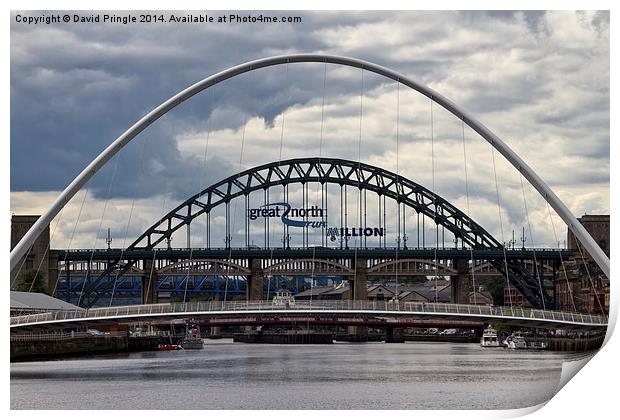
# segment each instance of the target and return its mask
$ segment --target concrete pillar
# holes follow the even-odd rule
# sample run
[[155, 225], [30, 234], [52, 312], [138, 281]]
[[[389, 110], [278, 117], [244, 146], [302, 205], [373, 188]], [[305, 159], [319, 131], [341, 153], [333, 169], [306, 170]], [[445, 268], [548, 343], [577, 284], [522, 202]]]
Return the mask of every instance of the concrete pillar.
[[354, 276], [351, 276], [349, 280], [350, 290], [350, 300], [367, 300], [367, 270], [366, 266], [367, 260], [364, 258], [357, 258], [354, 262]]
[[143, 304], [148, 304], [157, 303], [156, 287], [157, 283], [158, 275], [157, 271], [155, 267], [153, 267], [154, 261], [152, 260], [143, 260], [143, 274], [141, 282], [142, 283], [141, 302]]
[[253, 301], [263, 300], [263, 277], [264, 273], [262, 267], [262, 260], [256, 258], [254, 259], [250, 259], [249, 264], [251, 273], [248, 277], [247, 284], [247, 296], [248, 300]]
[[[209, 338], [215, 339], [213, 338], [221, 338], [221, 327], [219, 326], [212, 326], [210, 327], [210, 331]], [[219, 302], [220, 300], [219, 294], [216, 294], [213, 299], [215, 301]]]
[[450, 276], [451, 282], [451, 303], [465, 304], [469, 304], [469, 295], [471, 288], [471, 279], [468, 267], [467, 260], [463, 259], [456, 259], [454, 262], [454, 267], [457, 271], [457, 275]]
[[[367, 265], [366, 267], [367, 260], [364, 258], [357, 258], [353, 261], [354, 275], [349, 278], [350, 294], [350, 299], [357, 301], [367, 301]], [[348, 329], [348, 334], [353, 341], [366, 341], [368, 336], [368, 327], [350, 326]]]

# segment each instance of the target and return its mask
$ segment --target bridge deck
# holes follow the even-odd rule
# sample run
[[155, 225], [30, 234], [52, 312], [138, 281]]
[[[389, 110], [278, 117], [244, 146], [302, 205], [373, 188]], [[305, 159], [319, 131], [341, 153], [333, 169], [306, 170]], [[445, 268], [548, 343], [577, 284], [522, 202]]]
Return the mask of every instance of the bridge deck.
[[[472, 250], [457, 248], [410, 248], [406, 249], [388, 248], [355, 248], [345, 249], [316, 247], [318, 248], [229, 248], [156, 248], [156, 258], [161, 259], [215, 258], [220, 259], [259, 258], [263, 259], [278, 258], [309, 258], [324, 259], [353, 258], [397, 258], [449, 259], [471, 259]], [[122, 259], [153, 259], [155, 251], [151, 249], [111, 249], [93, 249], [53, 250], [59, 261], [101, 261]], [[554, 260], [567, 259], [572, 255], [572, 251], [565, 249], [535, 249], [531, 248], [521, 249], [486, 248], [473, 250], [474, 259], [504, 259], [504, 254], [508, 260]]]
[[11, 329], [17, 329], [21, 327], [52, 326], [56, 324], [78, 324], [90, 321], [134, 321], [165, 318], [270, 314], [308, 315], [313, 314], [354, 314], [372, 316], [409, 316], [463, 319], [490, 322], [508, 322], [526, 325], [544, 325], [560, 327], [586, 327], [603, 328], [607, 326], [607, 317], [594, 315], [543, 310], [519, 307], [495, 307], [476, 305], [446, 304], [438, 303], [351, 301], [298, 301], [288, 305], [278, 305], [271, 302], [255, 301], [223, 302], [222, 301], [170, 303], [99, 308], [75, 311], [62, 311], [51, 313], [43, 313], [11, 317], [10, 322]]

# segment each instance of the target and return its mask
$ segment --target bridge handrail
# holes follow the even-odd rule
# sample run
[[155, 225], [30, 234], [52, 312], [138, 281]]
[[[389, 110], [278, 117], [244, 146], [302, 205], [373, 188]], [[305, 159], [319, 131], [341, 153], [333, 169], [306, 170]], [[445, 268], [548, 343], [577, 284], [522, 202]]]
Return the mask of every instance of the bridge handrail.
[[298, 300], [287, 305], [266, 301], [198, 301], [165, 303], [141, 305], [118, 306], [67, 311], [58, 311], [16, 316], [10, 318], [10, 326], [53, 321], [92, 318], [170, 313], [190, 314], [204, 312], [225, 311], [254, 312], [280, 310], [292, 311], [333, 310], [357, 310], [397, 312], [464, 314], [472, 314], [519, 318], [532, 318], [553, 321], [557, 320], [606, 325], [608, 317], [596, 315], [544, 310], [531, 308], [456, 304], [443, 303], [376, 301], [302, 301]]
[[[240, 250], [238, 251], [255, 250], [259, 251], [270, 250], [282, 250], [282, 247], [261, 247], [257, 248], [239, 247], [232, 247], [228, 248], [222, 247], [194, 247], [190, 248], [161, 246], [154, 249], [168, 251], [186, 251], [190, 249], [197, 251], [210, 250], [219, 251]], [[76, 253], [82, 253], [119, 252], [124, 249], [118, 248], [105, 248], [83, 249], [79, 248], [77, 249], [68, 249], [56, 250], [61, 252]], [[549, 252], [570, 252], [570, 250], [565, 248], [544, 248], [526, 247], [524, 251]], [[432, 250], [436, 249], [445, 250], [462, 250], [451, 247], [440, 247], [436, 248], [430, 247], [414, 247], [408, 246], [407, 250]], [[384, 247], [374, 247], [357, 247], [357, 249], [364, 249], [398, 250], [403, 251], [403, 248], [393, 247], [388, 246]], [[291, 247], [285, 248], [288, 250], [312, 250], [314, 247]], [[325, 250], [337, 250], [340, 248], [334, 247], [315, 248]], [[506, 250], [509, 254], [512, 251], [523, 251], [523, 249], [511, 249], [507, 248]], [[501, 250], [504, 248], [488, 248]], [[465, 247], [466, 251], [472, 248]], [[355, 250], [355, 247], [350, 248]]]

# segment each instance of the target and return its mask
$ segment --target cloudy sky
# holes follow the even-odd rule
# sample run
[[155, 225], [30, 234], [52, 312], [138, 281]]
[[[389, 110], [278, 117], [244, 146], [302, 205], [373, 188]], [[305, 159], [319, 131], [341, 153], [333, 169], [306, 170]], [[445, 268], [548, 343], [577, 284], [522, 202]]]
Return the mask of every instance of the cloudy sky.
[[[43, 13], [14, 11], [11, 26], [11, 210], [16, 214], [40, 214], [89, 161], [141, 116], [183, 88], [218, 71], [249, 60], [286, 53], [311, 52], [351, 56], [389, 67], [442, 93], [483, 122], [533, 167], [576, 215], [609, 213], [609, 15], [605, 12], [267, 12], [274, 16], [301, 16], [302, 23], [278, 24], [77, 24], [30, 25], [16, 21], [16, 15], [40, 17]], [[510, 239], [514, 228], [518, 242], [523, 225], [537, 246], [551, 246], [565, 239], [566, 228], [559, 218], [551, 219], [544, 202], [528, 184], [522, 189], [519, 175], [502, 157], [495, 153], [496, 188], [491, 147], [470, 129], [465, 129], [466, 160], [463, 153], [463, 129], [459, 120], [435, 104], [432, 108], [428, 99], [391, 81], [358, 69], [311, 63], [279, 66], [248, 73], [215, 86], [175, 109], [142, 133], [114, 159], [71, 202], [53, 224], [53, 248], [104, 246], [105, 229], [112, 228], [113, 246], [126, 245], [178, 203], [220, 179], [256, 165], [293, 157], [323, 156], [360, 160], [399, 173], [447, 198], [502, 241]], [[234, 241], [241, 246], [243, 218], [241, 204], [234, 207]], [[223, 246], [222, 216], [214, 218], [214, 246]], [[255, 225], [253, 240], [262, 245], [262, 236]], [[407, 214], [408, 226], [415, 227], [415, 214]], [[331, 189], [330, 201], [337, 203], [337, 189]], [[193, 241], [200, 246], [200, 228], [195, 231]], [[185, 239], [178, 235], [173, 244], [182, 246]], [[292, 189], [291, 201], [299, 199], [299, 191]], [[206, 13], [217, 18], [223, 12]], [[261, 12], [238, 12], [258, 16]]]

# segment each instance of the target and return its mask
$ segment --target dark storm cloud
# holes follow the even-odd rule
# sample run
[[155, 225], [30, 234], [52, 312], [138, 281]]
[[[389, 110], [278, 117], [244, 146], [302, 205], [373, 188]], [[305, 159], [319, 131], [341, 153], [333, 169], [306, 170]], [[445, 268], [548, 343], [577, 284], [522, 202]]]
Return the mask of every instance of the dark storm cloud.
[[[256, 36], [247, 36], [247, 25], [229, 26], [224, 31], [166, 25], [118, 26], [112, 30], [104, 25], [39, 27], [31, 28], [13, 22], [11, 76], [11, 190], [58, 190], [70, 182], [73, 177], [109, 143], [146, 112], [184, 87], [211, 74], [244, 61], [290, 51], [318, 51], [326, 46], [312, 33], [342, 18], [335, 14], [316, 15], [305, 13], [302, 28], [280, 27], [275, 30], [258, 27]], [[299, 69], [291, 68], [287, 79], [285, 66], [249, 74], [227, 82], [225, 89], [215, 89], [183, 105], [175, 114], [177, 126], [198, 130], [205, 125], [217, 102], [218, 111], [208, 129], [239, 128], [249, 116], [259, 115], [269, 126], [277, 114], [294, 104], [302, 104], [315, 97], [322, 88], [322, 64]], [[154, 135], [160, 140], [149, 148], [159, 155], [156, 160], [173, 172], [174, 168], [191, 168], [196, 162], [183, 162], [176, 149], [173, 135], [177, 130]], [[344, 94], [359, 82], [351, 80], [330, 86], [328, 96]], [[127, 180], [136, 173], [134, 168], [122, 166], [119, 178]], [[364, 14], [354, 14], [360, 23], [369, 20]], [[93, 186], [97, 192], [103, 186], [95, 181]]]
[[[557, 28], [558, 13], [509, 12], [369, 12], [287, 13], [303, 16], [303, 24], [270, 26], [256, 25], [201, 26], [172, 24], [127, 26], [87, 25], [28, 26], [11, 24], [11, 191], [46, 191], [63, 189], [101, 150], [146, 112], [185, 87], [216, 72], [248, 60], [291, 52], [324, 52], [359, 57], [394, 69], [440, 91], [494, 129], [537, 158], [532, 165], [554, 186], [603, 184], [609, 180], [609, 126], [608, 67], [595, 48], [606, 48], [609, 13], [579, 14], [579, 25], [603, 38], [596, 45]], [[111, 186], [112, 166], [92, 180], [91, 191], [95, 198], [112, 197], [147, 198], [164, 192], [181, 201], [210, 183], [235, 173], [239, 166], [238, 158], [208, 155], [206, 165], [201, 151], [181, 153], [177, 139], [190, 135], [203, 136], [206, 131], [238, 130], [251, 118], [260, 117], [267, 127], [275, 127], [278, 116], [296, 106], [322, 103], [324, 65], [306, 64], [264, 69], [231, 79], [186, 102], [145, 131], [122, 154]], [[325, 94], [326, 102], [340, 105], [330, 113], [331, 118], [357, 117], [361, 75], [359, 69], [343, 69], [328, 64]], [[396, 145], [393, 131], [378, 132], [377, 139], [364, 138], [364, 155], [370, 159], [381, 158]], [[352, 131], [323, 152], [339, 158], [350, 155], [357, 133]], [[309, 151], [307, 139], [288, 135], [294, 127], [287, 126], [287, 146], [295, 156]], [[471, 196], [494, 203], [494, 185], [484, 185], [472, 181]], [[261, 154], [248, 145], [247, 161], [271, 160], [278, 150], [270, 149]], [[371, 74], [364, 75], [364, 91], [369, 95], [386, 80]], [[459, 180], [443, 185], [445, 198], [462, 197], [462, 185]], [[504, 205], [511, 218], [521, 218], [518, 201]], [[238, 154], [240, 137], [235, 132], [224, 146]], [[427, 139], [425, 129], [420, 133], [400, 133], [417, 141]], [[585, 166], [571, 172], [572, 159], [587, 159]], [[384, 104], [391, 120], [395, 101]], [[438, 134], [437, 140], [449, 139], [451, 134]], [[557, 162], [553, 165], [545, 165], [551, 155]], [[543, 148], [548, 156], [534, 155]], [[574, 88], [563, 97], [564, 87]], [[550, 138], [537, 138], [538, 131]], [[214, 137], [211, 142], [225, 141]]]

